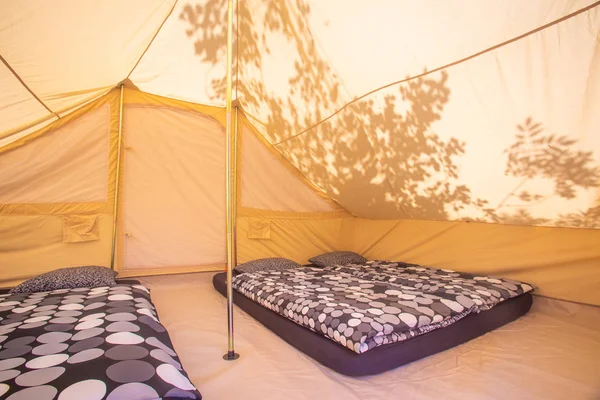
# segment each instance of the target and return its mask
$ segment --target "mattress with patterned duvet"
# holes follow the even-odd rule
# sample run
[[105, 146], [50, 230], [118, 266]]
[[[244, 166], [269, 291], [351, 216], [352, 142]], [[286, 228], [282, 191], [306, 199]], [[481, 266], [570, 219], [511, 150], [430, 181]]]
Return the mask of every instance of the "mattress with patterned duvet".
[[307, 266], [279, 271], [265, 271], [239, 274], [233, 278], [233, 288], [249, 299], [359, 354], [385, 344], [400, 342], [452, 324], [471, 314], [476, 314], [489, 309], [502, 302], [532, 291], [532, 285], [519, 281], [465, 273], [442, 269], [426, 268], [418, 265], [384, 261], [370, 261], [363, 264], [352, 264], [341, 266], [317, 267]]
[[148, 290], [144, 285], [118, 284], [110, 287], [64, 289], [47, 292], [0, 295], [0, 398], [13, 400], [22, 399], [48, 400], [153, 399], [201, 399], [201, 395], [189, 379], [173, 347], [168, 333], [159, 320]]

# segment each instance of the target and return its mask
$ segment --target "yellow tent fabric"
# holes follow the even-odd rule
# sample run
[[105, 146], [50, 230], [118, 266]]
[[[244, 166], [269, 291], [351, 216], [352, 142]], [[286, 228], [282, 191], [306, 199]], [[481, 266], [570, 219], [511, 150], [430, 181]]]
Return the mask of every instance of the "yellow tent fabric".
[[[389, 259], [516, 278], [532, 283], [541, 295], [600, 305], [600, 1], [457, 0], [450, 2], [305, 0], [296, 2], [238, 0], [235, 18], [234, 69], [237, 124], [237, 262], [271, 256], [286, 257], [305, 264], [312, 255], [334, 250], [353, 250], [370, 258]], [[0, 238], [0, 284], [11, 285], [39, 273], [66, 266], [111, 263], [115, 190], [119, 186], [116, 265], [121, 277], [222, 269], [225, 262], [225, 157], [224, 118], [226, 2], [214, 0], [109, 2], [17, 1], [0, 4]], [[119, 183], [117, 177], [119, 120], [123, 123]], [[120, 83], [126, 84], [120, 105]]]

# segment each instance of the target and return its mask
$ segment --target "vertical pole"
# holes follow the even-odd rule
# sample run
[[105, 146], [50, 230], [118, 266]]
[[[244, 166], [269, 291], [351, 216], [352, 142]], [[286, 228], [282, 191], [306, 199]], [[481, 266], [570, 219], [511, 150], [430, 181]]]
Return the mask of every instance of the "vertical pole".
[[234, 350], [233, 306], [232, 274], [234, 250], [233, 235], [234, 199], [232, 198], [233, 192], [233, 180], [232, 171], [234, 170], [235, 158], [232, 150], [234, 139], [232, 121], [232, 48], [233, 41], [232, 39], [233, 33], [233, 0], [228, 0], [227, 25], [227, 73], [226, 77], [227, 81], [226, 100], [226, 133], [227, 139], [226, 152], [226, 231], [227, 235], [226, 239], [227, 243], [227, 302], [228, 324], [228, 352], [222, 357], [226, 360], [234, 360], [240, 357]]
[[113, 215], [113, 230], [111, 254], [111, 269], [115, 270], [115, 268], [117, 229], [118, 198], [119, 192], [120, 168], [121, 159], [122, 141], [123, 112], [124, 87], [121, 83], [120, 88], [119, 122], [118, 131], [117, 156], [117, 160], [115, 184]]
[[237, 159], [238, 161], [238, 113], [239, 109], [237, 104], [235, 105], [234, 120], [234, 129], [233, 136], [234, 134], [233, 145], [233, 160], [234, 158], [233, 167], [233, 183], [232, 181], [233, 189], [233, 195], [232, 193], [233, 203], [232, 205], [233, 209], [233, 244], [232, 248], [233, 252], [233, 268], [238, 265], [237, 258], [237, 210], [238, 188], [237, 184], [238, 168]]

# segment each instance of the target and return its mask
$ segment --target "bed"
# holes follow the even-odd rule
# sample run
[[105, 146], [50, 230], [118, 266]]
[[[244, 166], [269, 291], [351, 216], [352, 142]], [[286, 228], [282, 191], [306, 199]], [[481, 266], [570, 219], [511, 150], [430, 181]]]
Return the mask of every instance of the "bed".
[[[279, 271], [264, 271], [236, 274], [233, 279], [234, 303], [294, 347], [326, 366], [344, 375], [361, 376], [377, 374], [459, 345], [515, 320], [528, 312], [532, 304], [532, 286], [522, 282], [424, 267], [418, 265], [385, 261], [369, 261], [363, 264], [323, 266], [308, 265]], [[226, 273], [218, 273], [213, 278], [213, 285], [220, 294], [226, 295]]]
[[45, 400], [57, 398], [61, 400], [78, 399], [98, 400], [103, 399], [202, 399], [183, 368], [165, 327], [161, 324], [147, 288], [134, 280], [118, 280], [115, 286], [85, 287], [44, 292], [11, 294], [4, 290], [0, 296], [0, 398]]

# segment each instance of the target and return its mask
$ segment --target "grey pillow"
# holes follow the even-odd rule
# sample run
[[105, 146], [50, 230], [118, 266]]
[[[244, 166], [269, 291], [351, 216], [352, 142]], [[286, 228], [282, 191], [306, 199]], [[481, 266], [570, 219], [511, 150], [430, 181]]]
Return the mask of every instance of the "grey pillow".
[[238, 265], [238, 266], [234, 269], [240, 273], [249, 273], [269, 270], [272, 271], [279, 271], [288, 269], [301, 267], [301, 265], [291, 260], [284, 258], [264, 258], [262, 259], [255, 260]]
[[116, 284], [114, 279], [117, 274], [115, 270], [100, 266], [82, 266], [78, 267], [63, 268], [39, 275], [22, 283], [9, 291], [12, 293], [22, 293], [43, 292], [61, 289], [71, 289], [83, 287], [89, 287], [112, 286]]
[[310, 258], [309, 262], [315, 265], [322, 267], [337, 265], [358, 264], [363, 264], [369, 260], [356, 253], [348, 251], [338, 251], [326, 253]]

